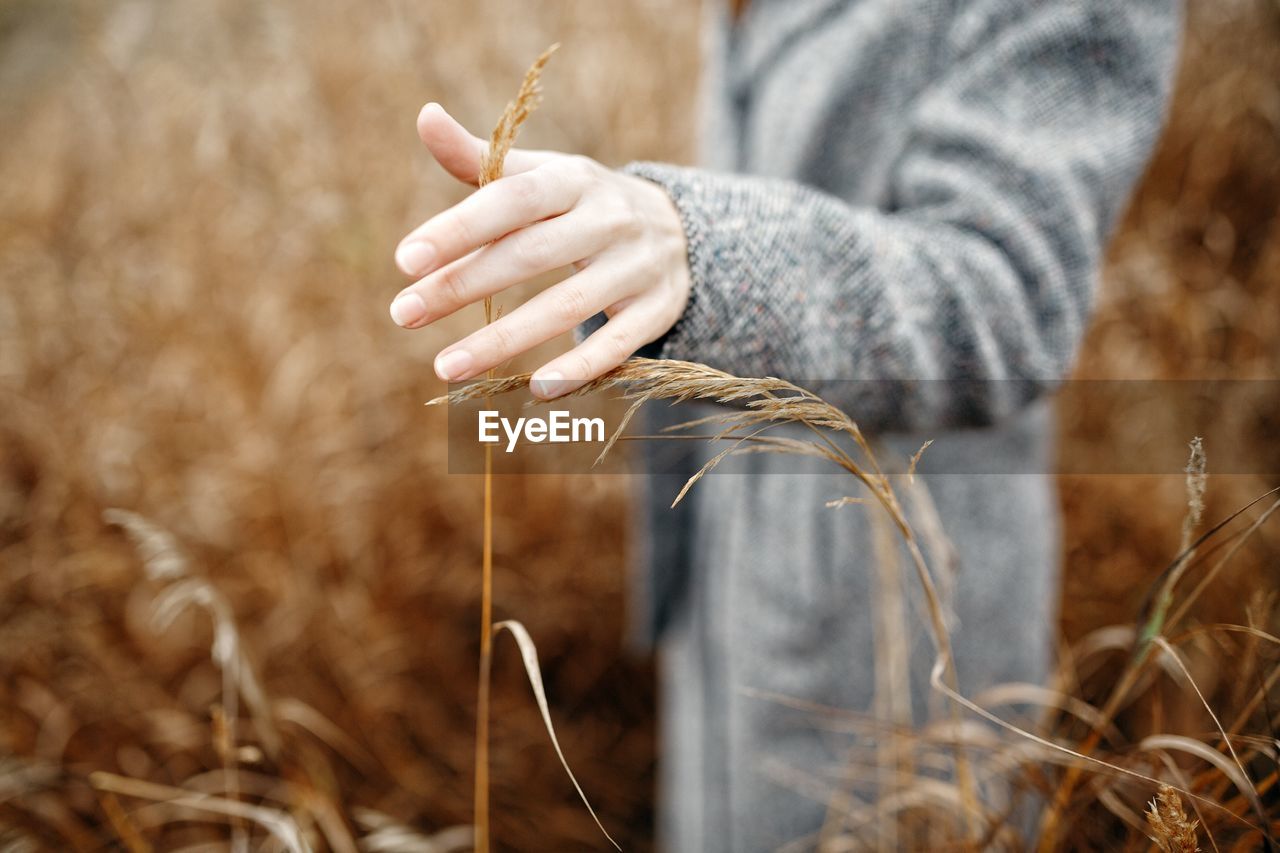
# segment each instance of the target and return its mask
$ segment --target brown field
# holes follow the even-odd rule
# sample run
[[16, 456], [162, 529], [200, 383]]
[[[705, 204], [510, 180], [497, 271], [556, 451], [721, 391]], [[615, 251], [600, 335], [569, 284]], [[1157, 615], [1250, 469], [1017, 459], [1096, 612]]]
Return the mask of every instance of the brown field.
[[[545, 75], [546, 102], [526, 128], [520, 144], [574, 151], [617, 165], [632, 159], [690, 159], [698, 5], [677, 0], [405, 2], [201, 0], [189, 3], [14, 0], [0, 7], [0, 553], [0, 849], [172, 849], [249, 832], [246, 821], [195, 820], [191, 812], [93, 788], [96, 770], [189, 790], [226, 792], [225, 762], [238, 761], [244, 799], [285, 804], [321, 849], [372, 849], [375, 825], [391, 821], [425, 837], [470, 820], [481, 525], [480, 480], [445, 473], [444, 413], [421, 405], [444, 390], [429, 368], [444, 333], [403, 333], [387, 319], [386, 304], [402, 283], [390, 255], [400, 235], [465, 192], [430, 162], [412, 128], [421, 103], [438, 99], [475, 132], [486, 133], [532, 58], [554, 40], [563, 46]], [[1280, 6], [1266, 0], [1192, 0], [1183, 70], [1169, 131], [1112, 250], [1097, 322], [1081, 356], [1080, 377], [1276, 378], [1280, 349]], [[651, 847], [654, 746], [652, 666], [622, 648], [627, 498], [625, 477], [503, 477], [496, 492], [495, 618], [520, 618], [536, 640], [560, 741], [605, 824], [627, 850]], [[1151, 585], [1177, 552], [1186, 499], [1182, 476], [1068, 476], [1062, 484], [1067, 516], [1063, 635], [1073, 643], [1106, 624], [1132, 624]], [[501, 850], [599, 849], [600, 836], [552, 753], [513, 646], [497, 644], [492, 731], [494, 836]], [[1273, 523], [1252, 536], [1191, 614], [1199, 623], [1247, 623], [1277, 633], [1280, 532]], [[207, 599], [156, 626], [156, 604], [179, 580], [150, 577], [137, 550], [104, 510], [130, 510], [172, 534]], [[1188, 667], [1223, 715], [1248, 697], [1239, 679], [1275, 669], [1276, 647], [1215, 636], [1187, 645]], [[1120, 412], [1063, 406], [1061, 456], [1067, 461], [1128, 429], [1152, 430], [1178, 466], [1186, 454], [1186, 423], [1134, 424]], [[1129, 738], [1160, 730], [1206, 737], [1207, 715], [1174, 683], [1153, 685], [1119, 720]], [[1078, 847], [1145, 843], [1103, 802], [1077, 807]], [[1246, 474], [1210, 479], [1205, 518], [1214, 522], [1280, 482]], [[211, 658], [212, 612], [237, 626], [232, 663], [261, 682], [265, 712]], [[1280, 470], [1280, 443], [1230, 410], [1220, 416], [1263, 472]], [[1113, 665], [1078, 688], [1084, 699], [1101, 700]], [[1274, 814], [1275, 780], [1256, 779]]]

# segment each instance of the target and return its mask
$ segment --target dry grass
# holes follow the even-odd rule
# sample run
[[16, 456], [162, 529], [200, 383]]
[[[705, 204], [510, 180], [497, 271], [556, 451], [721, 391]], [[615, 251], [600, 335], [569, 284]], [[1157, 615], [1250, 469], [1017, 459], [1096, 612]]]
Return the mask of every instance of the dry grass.
[[1156, 843], [1162, 853], [1198, 853], [1199, 849], [1196, 831], [1198, 823], [1188, 817], [1176, 792], [1170, 786], [1162, 786], [1150, 804], [1146, 817]]
[[[489, 853], [491, 832], [489, 806], [489, 731], [493, 636], [495, 632], [492, 617], [493, 561], [493, 481], [492, 448], [484, 449], [480, 640], [476, 732], [474, 816], [475, 847], [478, 853]], [[478, 186], [482, 187], [503, 177], [506, 157], [514, 144], [520, 129], [540, 102], [540, 80], [543, 69], [559, 45], [553, 45], [536, 59], [525, 74], [515, 99], [507, 105], [491, 134], [488, 148], [483, 157], [478, 177]], [[493, 299], [485, 295], [483, 302], [485, 324], [493, 322]], [[540, 677], [535, 677], [536, 669], [529, 672], [536, 689], [541, 691]], [[544, 702], [541, 702], [544, 718], [551, 729]], [[554, 742], [563, 764], [564, 759], [559, 744]], [[574, 783], [581, 795], [581, 790], [575, 778]], [[493, 378], [493, 370], [488, 370], [488, 377]]]
[[[606, 839], [617, 849], [617, 843], [604, 827], [569, 765], [553, 726], [534, 642], [523, 624], [514, 620], [492, 623], [493, 560], [493, 473], [492, 446], [484, 449], [480, 643], [475, 753], [474, 846], [477, 853], [487, 853], [491, 849], [489, 733], [493, 638], [504, 628], [511, 633], [518, 645], [546, 730], [561, 764], [586, 808]], [[547, 62], [558, 47], [557, 43], [541, 53], [525, 74], [516, 98], [508, 104], [491, 134], [488, 148], [483, 157], [477, 185], [482, 187], [503, 177], [505, 160], [516, 140], [520, 129], [541, 101], [540, 79]], [[486, 295], [483, 304], [486, 325], [493, 321], [493, 299]], [[495, 373], [491, 368], [486, 374], [491, 381]]]
[[[445, 333], [407, 334], [388, 321], [385, 305], [403, 283], [390, 254], [406, 230], [467, 192], [431, 162], [413, 131], [418, 108], [434, 98], [479, 134], [491, 126], [531, 57], [559, 38], [565, 42], [546, 79], [556, 94], [522, 135], [522, 144], [582, 152], [612, 164], [643, 156], [686, 158], [692, 93], [636, 70], [661, 53], [676, 80], [693, 75], [696, 10], [684, 3], [528, 2], [517, 16], [508, 2], [443, 3], [207, 0], [188, 5], [21, 0], [0, 8], [0, 103], [7, 140], [0, 154], [0, 759], [0, 824], [53, 849], [95, 849], [116, 836], [87, 778], [95, 770], [186, 788], [221, 778], [210, 709], [222, 692], [208, 617], [188, 609], [157, 633], [148, 614], [159, 591], [121, 530], [103, 522], [104, 509], [126, 507], [173, 534], [192, 570], [224, 595], [278, 722], [281, 759], [241, 768], [279, 781], [253, 789], [291, 807], [340, 813], [354, 836], [429, 835], [471, 821], [481, 510], [479, 479], [446, 476], [445, 418], [421, 405], [444, 388], [430, 368]], [[652, 674], [648, 662], [624, 655], [620, 626], [598, 615], [624, 611], [625, 483], [618, 479], [506, 478], [494, 497], [495, 620], [518, 616], [537, 640], [550, 704], [566, 753], [606, 824], [627, 850], [648, 844], [653, 782]], [[556, 761], [515, 651], [494, 662], [492, 736], [494, 839], [504, 849], [595, 849], [601, 836]], [[155, 850], [226, 836], [225, 828], [184, 818], [146, 826]], [[589, 578], [579, 570], [583, 543], [596, 555]], [[479, 320], [469, 313], [452, 326], [456, 337]], [[241, 746], [257, 735], [241, 722]], [[660, 119], [634, 124], [632, 110]], [[126, 812], [142, 803], [117, 794]]]
[[[881, 472], [871, 445], [851, 418], [808, 391], [776, 378], [743, 379], [703, 365], [667, 360], [633, 359], [575, 391], [573, 396], [616, 391], [632, 403], [599, 455], [601, 459], [614, 447], [639, 407], [653, 401], [712, 401], [726, 405], [725, 412], [674, 427], [678, 431], [713, 426], [707, 438], [727, 445], [686, 482], [675, 503], [729, 455], [762, 451], [818, 457], [848, 472], [891, 521], [910, 558], [926, 604], [927, 623], [936, 652], [930, 685], [947, 699], [949, 712], [923, 732], [895, 725], [892, 718], [863, 718], [848, 709], [821, 708], [781, 695], [762, 697], [815, 714], [813, 726], [826, 716], [862, 728], [881, 747], [874, 765], [875, 805], [861, 806], [852, 794], [859, 780], [859, 765], [847, 768], [843, 787], [822, 783], [822, 776], [840, 769], [808, 768], [811, 778], [790, 771], [781, 781], [809, 791], [830, 805], [830, 817], [819, 836], [797, 839], [797, 849], [836, 850], [883, 846], [886, 838], [912, 839], [911, 848], [966, 847], [1054, 850], [1080, 842], [1068, 815], [1098, 802], [1140, 832], [1142, 827], [1127, 802], [1137, 783], [1159, 790], [1162, 807], [1149, 822], [1172, 843], [1184, 844], [1192, 827], [1181, 814], [1177, 793], [1186, 795], [1210, 814], [1204, 825], [1236, 844], [1274, 844], [1280, 811], [1263, 801], [1261, 793], [1280, 782], [1280, 744], [1268, 711], [1260, 718], [1253, 712], [1269, 706], [1280, 664], [1255, 646], [1242, 667], [1257, 670], [1258, 688], [1246, 693], [1246, 710], [1225, 726], [1183, 659], [1187, 635], [1170, 633], [1195, 600], [1280, 506], [1278, 486], [1190, 541], [1201, 521], [1208, 465], [1200, 439], [1193, 440], [1187, 468], [1183, 549], [1152, 586], [1150, 611], [1107, 646], [1071, 649], [1053, 690], [1015, 684], [997, 686], [978, 699], [959, 694], [944, 603], [891, 479]], [[1153, 733], [1130, 749], [1116, 736], [1115, 719], [1156, 680], [1173, 675], [1186, 703], [1200, 706], [1213, 725], [1208, 736]], [[1119, 651], [1127, 660], [1099, 707], [1071, 695], [1066, 685], [1079, 684], [1081, 669], [1100, 651]], [[528, 390], [529, 374], [472, 382], [430, 402], [456, 404]], [[1040, 796], [1044, 805], [1035, 834], [1024, 834], [1010, 797]], [[1020, 726], [996, 710], [1006, 705], [1027, 705], [1054, 711], [1047, 721]], [[1209, 635], [1241, 633], [1280, 647], [1280, 638], [1258, 627], [1226, 624], [1199, 628]], [[1169, 752], [1185, 753], [1208, 763], [1208, 771], [1189, 778]], [[812, 440], [767, 435], [769, 429], [788, 422], [810, 428]], [[1280, 620], [1274, 595], [1259, 615], [1267, 623]], [[1257, 504], [1268, 507], [1249, 523], [1226, 535]], [[1188, 592], [1178, 582], [1198, 571], [1202, 582]], [[1217, 560], [1196, 559], [1213, 553], [1224, 538], [1230, 546]], [[924, 491], [909, 473], [903, 480], [907, 489]], [[1088, 727], [1073, 735], [1077, 720]], [[829, 507], [860, 501], [850, 497]]]
[[[467, 846], [454, 826], [470, 822], [481, 503], [476, 480], [444, 476], [443, 418], [419, 405], [440, 391], [429, 367], [442, 336], [405, 335], [391, 326], [382, 307], [398, 286], [389, 250], [408, 227], [461, 195], [419, 152], [411, 121], [422, 101], [439, 98], [470, 128], [485, 128], [524, 60], [557, 39], [566, 45], [547, 79], [556, 92], [529, 130], [529, 143], [621, 162], [631, 157], [685, 158], [691, 107], [694, 4], [564, 2], [428, 4], [218, 0], [183, 5], [20, 0], [0, 8], [0, 115], [11, 132], [0, 159], [0, 844], [55, 849], [175, 849], [213, 839], [299, 836], [314, 847], [398, 850]], [[1175, 593], [1162, 640], [1109, 726], [1100, 712], [1132, 657], [1140, 605], [1177, 553], [1186, 503], [1183, 477], [1067, 479], [1067, 576], [1063, 622], [1072, 649], [1058, 690], [1029, 698], [1061, 709], [1032, 735], [1077, 746], [1102, 729], [1095, 758], [1196, 794], [1182, 798], [1207, 850], [1259, 845], [1254, 802], [1275, 811], [1276, 529], [1244, 518], [1200, 549]], [[1280, 314], [1280, 148], [1274, 82], [1280, 74], [1280, 11], [1266, 1], [1196, 2], [1180, 92], [1169, 133], [1113, 251], [1103, 305], [1080, 366], [1080, 376], [1275, 375]], [[520, 616], [538, 642], [551, 710], [576, 774], [625, 850], [648, 845], [653, 756], [649, 668], [622, 655], [618, 627], [598, 614], [622, 609], [625, 494], [621, 479], [506, 478], [495, 496], [495, 614]], [[965, 743], [984, 804], [998, 803], [1001, 783], [1049, 799], [1075, 758], [1008, 732], [944, 725], [917, 735], [832, 709], [807, 709], [834, 729], [874, 734], [878, 749], [843, 774], [890, 794], [868, 810], [825, 778], [789, 780], [833, 801], [830, 850], [883, 839], [901, 815], [900, 843], [943, 842], [965, 808], [955, 788], [894, 769], [932, 767]], [[496, 656], [493, 699], [494, 835], [505, 849], [593, 849], [601, 838], [554, 757], [515, 656]], [[1147, 850], [1150, 782], [1089, 771], [1065, 805], [1068, 847]], [[1062, 420], [1065, 459], [1105, 440], [1125, 413], [1065, 409]], [[1212, 479], [1203, 518], [1216, 522], [1275, 484], [1244, 476]], [[102, 511], [125, 506], [179, 543], [142, 559]], [[1230, 410], [1261, 470], [1277, 470], [1278, 445]], [[1155, 435], [1175, 454], [1194, 432], [1172, 418]], [[982, 815], [1002, 842], [1004, 806]], [[255, 713], [247, 677], [256, 679], [267, 711]], [[588, 575], [577, 556], [585, 544], [598, 556]], [[973, 698], [986, 708], [1026, 692]], [[237, 654], [217, 651], [231, 624]], [[1210, 571], [1218, 578], [1184, 606]], [[163, 632], [151, 617], [166, 600]]]

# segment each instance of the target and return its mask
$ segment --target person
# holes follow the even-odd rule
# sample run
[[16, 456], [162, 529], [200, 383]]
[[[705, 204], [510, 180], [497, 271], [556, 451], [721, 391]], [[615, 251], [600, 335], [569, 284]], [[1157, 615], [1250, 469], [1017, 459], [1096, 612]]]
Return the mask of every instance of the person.
[[[1047, 678], [1058, 597], [1058, 511], [1052, 480], [1051, 390], [1067, 373], [1090, 316], [1103, 249], [1161, 130], [1181, 38], [1178, 0], [757, 0], [736, 12], [721, 0], [707, 8], [702, 167], [636, 162], [616, 171], [577, 155], [516, 150], [506, 159], [506, 176], [425, 222], [398, 245], [395, 261], [414, 280], [390, 305], [396, 323], [415, 330], [537, 274], [573, 264], [575, 272], [485, 327], [443, 348], [434, 364], [441, 379], [463, 381], [576, 327], [579, 341], [533, 373], [532, 392], [554, 399], [637, 353], [698, 361], [740, 375], [815, 381], [868, 432], [906, 450], [935, 439], [922, 465], [937, 514], [957, 558], [953, 637], [961, 691]], [[848, 759], [817, 726], [800, 724], [774, 696], [859, 712], [872, 707], [876, 683], [873, 537], [869, 513], [822, 508], [853, 488], [839, 475], [798, 468], [795, 458], [756, 453], [742, 459], [742, 476], [707, 477], [674, 514], [663, 515], [675, 489], [664, 478], [651, 481], [644, 592], [645, 626], [661, 647], [661, 842], [670, 850], [756, 851], [817, 837], [831, 800], [832, 769]], [[422, 140], [444, 169], [474, 183], [485, 145], [432, 103], [417, 120]]]

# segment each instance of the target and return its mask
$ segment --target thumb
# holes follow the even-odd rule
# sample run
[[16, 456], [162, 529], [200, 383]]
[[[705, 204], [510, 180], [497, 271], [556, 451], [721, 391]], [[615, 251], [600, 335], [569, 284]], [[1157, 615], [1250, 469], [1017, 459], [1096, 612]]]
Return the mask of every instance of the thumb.
[[[477, 184], [482, 158], [488, 149], [488, 142], [477, 137], [470, 133], [438, 104], [433, 102], [426, 104], [420, 112], [417, 122], [417, 129], [422, 142], [444, 169], [457, 179], [465, 183]], [[551, 152], [537, 152], [514, 149], [508, 154], [505, 164], [505, 174], [514, 174], [532, 169], [554, 156]]]

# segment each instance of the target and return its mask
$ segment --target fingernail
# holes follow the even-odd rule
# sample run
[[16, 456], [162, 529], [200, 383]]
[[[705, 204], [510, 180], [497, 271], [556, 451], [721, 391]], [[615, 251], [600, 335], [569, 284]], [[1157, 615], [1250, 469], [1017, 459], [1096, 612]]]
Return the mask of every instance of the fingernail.
[[557, 371], [549, 371], [545, 373], [540, 373], [531, 379], [531, 388], [536, 397], [550, 399], [557, 397], [570, 390], [570, 384], [564, 378], [563, 374]]
[[424, 317], [427, 309], [425, 303], [421, 297], [414, 293], [399, 294], [391, 304], [390, 309], [391, 318], [400, 326], [406, 327], [416, 323]]
[[405, 243], [398, 247], [395, 254], [396, 263], [403, 272], [408, 275], [420, 275], [425, 272], [434, 259], [435, 252], [429, 244], [420, 240], [414, 240]]
[[451, 382], [467, 378], [469, 374], [474, 360], [471, 354], [463, 350], [454, 350], [437, 356], [434, 366], [436, 373], [440, 378]]

